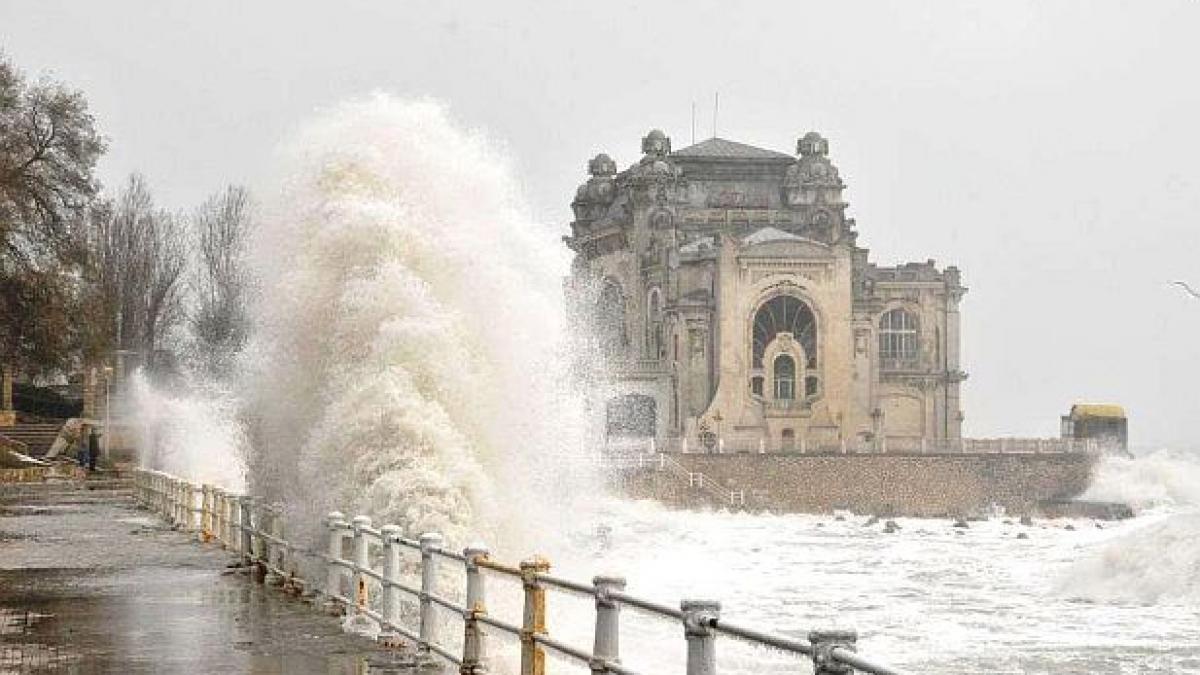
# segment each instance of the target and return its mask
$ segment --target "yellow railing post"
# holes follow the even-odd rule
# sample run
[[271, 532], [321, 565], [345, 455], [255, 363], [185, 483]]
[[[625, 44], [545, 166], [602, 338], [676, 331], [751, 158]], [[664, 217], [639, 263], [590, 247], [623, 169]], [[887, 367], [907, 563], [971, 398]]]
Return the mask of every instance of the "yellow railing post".
[[520, 637], [522, 647], [521, 658], [521, 675], [545, 675], [545, 651], [536, 643], [535, 636], [547, 634], [546, 619], [545, 589], [537, 575], [548, 573], [550, 566], [549, 561], [539, 556], [534, 557], [520, 563], [520, 570], [524, 588], [524, 609], [522, 631]]

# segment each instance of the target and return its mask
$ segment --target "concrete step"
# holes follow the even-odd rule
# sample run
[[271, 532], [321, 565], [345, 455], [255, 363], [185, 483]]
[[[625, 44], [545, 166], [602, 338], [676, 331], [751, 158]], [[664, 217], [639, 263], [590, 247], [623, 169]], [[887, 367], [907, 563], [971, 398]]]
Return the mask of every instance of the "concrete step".
[[30, 455], [37, 456], [46, 454], [57, 438], [62, 428], [62, 424], [55, 424], [40, 423], [36, 424], [19, 424], [14, 426], [0, 428], [0, 437], [24, 444], [27, 448]]

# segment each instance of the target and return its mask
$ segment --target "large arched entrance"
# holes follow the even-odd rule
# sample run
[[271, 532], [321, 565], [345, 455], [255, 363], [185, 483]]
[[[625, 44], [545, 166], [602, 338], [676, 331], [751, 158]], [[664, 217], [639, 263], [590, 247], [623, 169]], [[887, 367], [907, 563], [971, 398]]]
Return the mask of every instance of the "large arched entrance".
[[775, 296], [761, 305], [755, 314], [752, 335], [752, 367], [758, 369], [764, 368], [763, 359], [767, 348], [779, 333], [789, 333], [796, 342], [800, 344], [807, 359], [806, 369], [815, 369], [817, 365], [816, 324], [815, 316], [808, 304], [796, 297], [784, 294]]

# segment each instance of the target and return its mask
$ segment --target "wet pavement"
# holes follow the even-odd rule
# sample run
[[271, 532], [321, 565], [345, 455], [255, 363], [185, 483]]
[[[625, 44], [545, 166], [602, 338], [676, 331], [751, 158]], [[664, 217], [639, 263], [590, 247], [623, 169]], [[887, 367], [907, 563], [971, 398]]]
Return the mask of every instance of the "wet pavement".
[[322, 611], [318, 604], [252, 581], [244, 570], [229, 568], [232, 557], [213, 545], [203, 545], [135, 506], [128, 490], [111, 483], [98, 490], [79, 489], [68, 484], [14, 489], [0, 484], [0, 673], [219, 673], [274, 674], [413, 673], [411, 650], [383, 648], [372, 640], [343, 633], [340, 619]]

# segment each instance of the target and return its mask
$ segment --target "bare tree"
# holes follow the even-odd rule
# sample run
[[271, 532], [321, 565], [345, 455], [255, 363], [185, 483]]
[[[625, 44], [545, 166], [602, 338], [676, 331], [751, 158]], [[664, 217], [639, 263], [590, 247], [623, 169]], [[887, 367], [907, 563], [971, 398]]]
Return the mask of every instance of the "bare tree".
[[97, 209], [93, 229], [91, 270], [104, 315], [111, 321], [111, 344], [140, 354], [142, 362], [153, 368], [164, 365], [164, 352], [184, 318], [182, 282], [187, 260], [186, 234], [175, 218], [167, 211], [157, 208], [145, 180], [137, 174], [131, 176], [125, 188], [115, 200]]
[[214, 374], [226, 373], [232, 358], [243, 346], [248, 332], [247, 303], [250, 281], [245, 261], [248, 242], [253, 227], [252, 204], [248, 191], [242, 186], [228, 186], [225, 190], [209, 197], [193, 214], [192, 225], [197, 245], [197, 262], [193, 280], [195, 305], [191, 318], [192, 334], [200, 364]]

